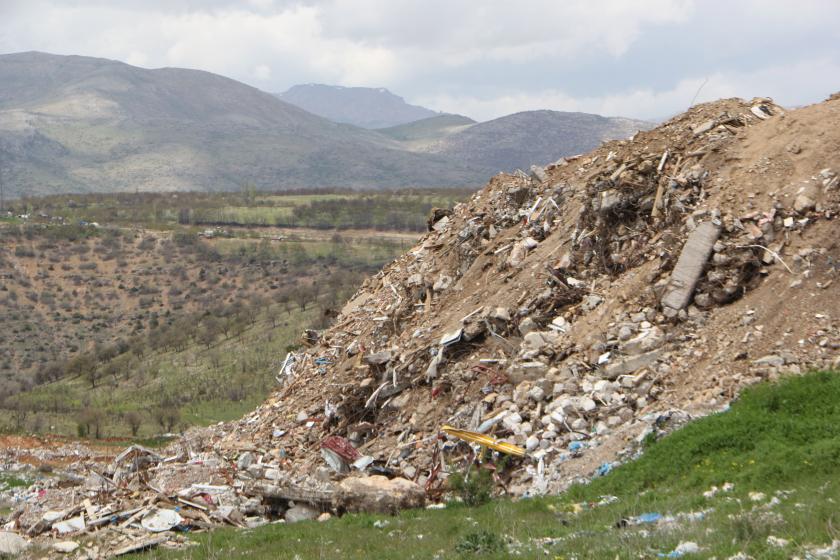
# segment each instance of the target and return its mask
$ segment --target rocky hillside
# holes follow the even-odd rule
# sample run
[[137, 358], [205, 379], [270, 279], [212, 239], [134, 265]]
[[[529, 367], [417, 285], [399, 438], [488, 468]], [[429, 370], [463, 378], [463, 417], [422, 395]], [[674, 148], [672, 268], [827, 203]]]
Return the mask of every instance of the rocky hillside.
[[[559, 491], [574, 481], [590, 478], [637, 454], [645, 437], [726, 407], [745, 385], [815, 368], [840, 367], [840, 306], [838, 213], [840, 209], [840, 95], [824, 103], [788, 112], [766, 99], [731, 99], [700, 105], [633, 139], [609, 142], [591, 153], [534, 170], [533, 177], [500, 175], [451, 213], [434, 212], [429, 233], [412, 249], [365, 283], [327, 331], [304, 333], [307, 349], [278, 358], [277, 392], [263, 405], [239, 421], [190, 433], [168, 459], [134, 448], [106, 468], [77, 464], [77, 470], [96, 468], [108, 482], [87, 481], [104, 492], [88, 491], [108, 515], [131, 515], [163, 496], [179, 496], [181, 513], [197, 525], [208, 516], [241, 524], [266, 517], [299, 515], [302, 502], [333, 511], [385, 510], [422, 504], [424, 493], [434, 498], [456, 465], [470, 465], [477, 454], [464, 440], [485, 437], [504, 442], [505, 462], [490, 458], [506, 491], [518, 495]], [[43, 511], [60, 509], [81, 487], [47, 491], [42, 501], [24, 506], [16, 523], [34, 535], [45, 530]]]
[[311, 113], [328, 119], [335, 122], [351, 124], [362, 128], [373, 129], [391, 127], [436, 116], [437, 112], [423, 107], [409, 104], [401, 97], [384, 88], [356, 87], [348, 87], [319, 84], [304, 84], [294, 86], [285, 92], [276, 95], [282, 100], [299, 107]]
[[437, 155], [411, 153], [391, 139], [377, 133], [328, 121], [244, 84], [206, 72], [171, 68], [147, 70], [112, 61], [85, 57], [26, 53], [0, 56], [0, 159], [7, 196], [62, 192], [119, 191], [233, 190], [249, 184], [261, 189], [340, 186], [351, 187], [450, 186], [480, 184], [482, 173]]

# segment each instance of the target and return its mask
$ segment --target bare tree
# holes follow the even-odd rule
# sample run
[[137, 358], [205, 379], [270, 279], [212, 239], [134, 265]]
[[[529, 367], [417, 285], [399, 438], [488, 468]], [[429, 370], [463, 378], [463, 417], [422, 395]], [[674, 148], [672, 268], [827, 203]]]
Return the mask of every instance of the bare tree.
[[138, 411], [128, 411], [122, 416], [129, 428], [133, 437], [137, 437], [140, 428], [143, 422], [143, 418], [142, 414]]

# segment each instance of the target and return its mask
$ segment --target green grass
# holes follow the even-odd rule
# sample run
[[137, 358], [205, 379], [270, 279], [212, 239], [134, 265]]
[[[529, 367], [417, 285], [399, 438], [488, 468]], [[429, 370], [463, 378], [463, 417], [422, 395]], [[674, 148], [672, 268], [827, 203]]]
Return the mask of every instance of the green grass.
[[0, 472], [0, 490], [11, 488], [22, 487], [27, 487], [31, 485], [32, 481], [20, 477], [16, 475], [12, 475], [7, 473]]
[[677, 485], [686, 489], [698, 489], [728, 481], [762, 490], [775, 488], [807, 477], [823, 477], [840, 471], [840, 377], [836, 374], [823, 372], [789, 379], [780, 385], [762, 385], [746, 391], [730, 411], [688, 425], [675, 437], [666, 438], [648, 447], [643, 460], [628, 464], [614, 475], [598, 481], [591, 486], [599, 493], [612, 493], [629, 490], [639, 492]]
[[[504, 558], [605, 559], [653, 558], [671, 551], [682, 541], [696, 542], [703, 550], [695, 558], [727, 558], [741, 552], [760, 559], [792, 558], [840, 537], [840, 374], [821, 372], [751, 388], [727, 412], [707, 417], [649, 445], [643, 456], [586, 485], [576, 486], [562, 496], [514, 501], [499, 500], [474, 508], [454, 504], [441, 511], [420, 510], [404, 512], [398, 516], [349, 515], [324, 523], [276, 524], [249, 531], [221, 530], [190, 536], [199, 544], [184, 551], [155, 551], [145, 554], [150, 558], [247, 558], [251, 560], [274, 558], [410, 559], [415, 558]], [[669, 524], [643, 524], [620, 528], [618, 522], [649, 511], [676, 518]], [[704, 498], [703, 491], [726, 482], [735, 483], [734, 490]], [[767, 543], [769, 535], [790, 541], [781, 549]], [[693, 512], [706, 512], [692, 520], [680, 516]], [[756, 500], [753, 491], [765, 494]]]
[[292, 214], [293, 205], [280, 207], [262, 206], [230, 206], [194, 211], [192, 219], [196, 224], [209, 223], [221, 223], [243, 225], [273, 226], [280, 221], [287, 220]]

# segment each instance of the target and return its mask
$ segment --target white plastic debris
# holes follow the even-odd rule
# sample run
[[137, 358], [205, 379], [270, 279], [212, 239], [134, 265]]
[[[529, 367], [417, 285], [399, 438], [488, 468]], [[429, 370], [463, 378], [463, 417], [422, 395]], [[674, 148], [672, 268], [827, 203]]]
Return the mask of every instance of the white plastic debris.
[[176, 511], [167, 509], [157, 509], [143, 516], [141, 522], [141, 526], [145, 529], [151, 532], [162, 532], [167, 531], [182, 523], [183, 519]]

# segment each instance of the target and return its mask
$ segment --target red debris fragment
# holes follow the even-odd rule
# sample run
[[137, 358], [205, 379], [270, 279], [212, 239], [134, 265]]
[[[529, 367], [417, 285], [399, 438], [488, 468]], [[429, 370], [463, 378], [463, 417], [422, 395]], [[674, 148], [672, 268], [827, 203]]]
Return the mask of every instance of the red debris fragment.
[[358, 459], [361, 455], [352, 445], [349, 440], [340, 436], [330, 436], [323, 440], [321, 444], [321, 448], [329, 449], [338, 455], [347, 462], [351, 463]]

